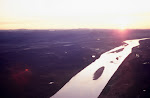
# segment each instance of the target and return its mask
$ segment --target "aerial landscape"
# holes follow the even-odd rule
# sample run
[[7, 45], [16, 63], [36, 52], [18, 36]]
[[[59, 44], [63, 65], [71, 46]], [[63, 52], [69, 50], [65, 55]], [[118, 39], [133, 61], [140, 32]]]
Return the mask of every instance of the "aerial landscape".
[[[111, 54], [118, 56], [114, 53], [118, 53], [122, 51], [127, 52], [124, 47], [129, 46], [122, 41], [126, 40], [130, 40], [146, 38], [150, 37], [150, 30], [128, 30], [128, 34], [121, 37], [116, 30], [92, 30], [84, 29], [82, 30], [58, 30], [54, 31], [44, 30], [6, 30], [0, 31], [0, 42], [1, 50], [0, 48], [1, 79], [1, 83], [2, 95], [6, 97], [21, 98], [19, 97], [27, 98], [31, 98], [35, 97], [40, 98], [47, 97], [47, 98], [53, 95], [69, 81], [73, 77], [82, 70], [88, 66], [97, 59], [104, 53], [114, 48], [123, 45], [125, 46], [118, 48], [120, 49], [110, 51]], [[149, 90], [149, 55], [149, 39], [145, 39], [140, 41], [140, 47], [131, 48], [133, 52], [129, 55], [126, 53], [128, 57], [122, 64], [108, 83], [104, 89], [101, 96], [107, 98], [111, 96], [118, 97], [126, 98], [130, 95], [135, 96], [133, 97], [141, 96], [143, 90]], [[99, 62], [92, 67], [96, 68], [102, 68], [99, 66], [106, 66], [102, 69], [105, 71], [107, 65], [110, 70], [119, 66], [114, 64], [118, 62], [113, 61], [114, 58], [116, 60], [121, 58], [110, 56], [106, 57], [99, 64]], [[90, 86], [92, 90], [93, 85], [100, 84], [101, 86], [101, 76], [99, 76], [100, 72], [94, 79], [95, 70], [91, 76], [87, 74], [91, 72], [84, 73], [87, 75], [80, 78], [76, 82], [83, 85], [80, 81], [83, 80], [88, 82], [83, 84], [87, 86], [89, 81], [99, 81]], [[110, 64], [106, 64], [102, 65], [105, 60], [109, 60]], [[97, 90], [98, 97], [101, 91], [99, 90], [95, 89], [93, 93]], [[77, 94], [72, 87], [73, 94], [71, 95]], [[105, 74], [111, 75], [109, 72]], [[103, 87], [99, 86], [98, 88], [100, 89]], [[118, 92], [114, 94], [115, 90]], [[127, 94], [132, 92], [134, 94]], [[136, 86], [140, 84], [140, 87]], [[115, 88], [119, 86], [121, 88]], [[88, 80], [85, 78], [89, 77]], [[88, 92], [86, 96], [90, 93]], [[60, 98], [65, 98], [64, 96]], [[88, 69], [92, 70], [93, 68]], [[80, 97], [83, 98], [83, 96]]]
[[150, 8], [148, 0], [110, 0], [44, 0], [0, 0], [0, 81], [0, 87], [1, 91], [0, 98], [150, 98], [150, 56], [149, 58], [150, 52]]

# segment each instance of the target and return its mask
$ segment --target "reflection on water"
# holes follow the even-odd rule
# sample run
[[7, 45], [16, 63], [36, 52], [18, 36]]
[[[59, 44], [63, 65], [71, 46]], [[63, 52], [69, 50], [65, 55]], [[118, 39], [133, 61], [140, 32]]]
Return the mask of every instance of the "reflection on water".
[[49, 84], [53, 84], [55, 82], [49, 82]]
[[[119, 66], [124, 60], [131, 52], [133, 47], [137, 46], [139, 45], [139, 41], [142, 40], [147, 39], [145, 38], [143, 39], [128, 40], [124, 41], [124, 42], [129, 45], [123, 45], [115, 48], [109, 51], [104, 53], [95, 61], [85, 68], [75, 76], [61, 89], [53, 96], [51, 97], [54, 98], [96, 98], [99, 96], [103, 89], [106, 85], [112, 76], [118, 68]], [[114, 52], [114, 51], [118, 51], [119, 52]], [[94, 79], [93, 77], [94, 75]], [[120, 51], [121, 50], [123, 51]]]
[[92, 58], [95, 58], [97, 56], [93, 55], [92, 54]]

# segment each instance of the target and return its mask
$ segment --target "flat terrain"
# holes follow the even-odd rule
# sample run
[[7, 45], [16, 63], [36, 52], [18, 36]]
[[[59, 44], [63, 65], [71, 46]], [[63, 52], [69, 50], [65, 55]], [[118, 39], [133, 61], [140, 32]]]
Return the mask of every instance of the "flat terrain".
[[[54, 31], [44, 30], [10, 30], [0, 31], [0, 80], [1, 78], [0, 85], [1, 93], [0, 97], [3, 98], [48, 98], [53, 95], [61, 88], [75, 75], [80, 71], [98, 58], [99, 58], [101, 54], [123, 44], [122, 41], [129, 39], [134, 39], [141, 38], [150, 37], [150, 30], [132, 30], [125, 33], [114, 30], [84, 30], [58, 30]], [[138, 48], [143, 49], [140, 57], [135, 59], [139, 59], [146, 60], [141, 58], [144, 52], [148, 51], [148, 48]], [[149, 64], [148, 61], [143, 61], [143, 66], [147, 66]], [[108, 91], [111, 91], [107, 89], [102, 95], [105, 96], [105, 94], [109, 95]], [[142, 69], [138, 65], [136, 69]], [[133, 75], [128, 74], [129, 79]], [[128, 80], [134, 81], [134, 77]], [[141, 72], [136, 72], [136, 74], [141, 74], [142, 70]], [[118, 83], [116, 87], [121, 87]], [[135, 56], [133, 53], [131, 56]], [[125, 77], [122, 74], [121, 77]], [[147, 88], [142, 88], [143, 90]], [[126, 66], [129, 64], [128, 62]], [[125, 68], [125, 72], [127, 72]], [[132, 65], [135, 66], [135, 64]]]

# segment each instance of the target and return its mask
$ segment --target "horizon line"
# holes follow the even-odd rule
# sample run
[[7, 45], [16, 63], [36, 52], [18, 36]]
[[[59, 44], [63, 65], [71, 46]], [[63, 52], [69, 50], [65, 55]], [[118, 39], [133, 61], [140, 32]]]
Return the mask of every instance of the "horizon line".
[[[60, 28], [54, 29], [27, 29], [21, 28], [19, 29], [0, 29], [0, 31], [5, 30], [122, 30], [120, 29], [112, 29], [110, 28], [111, 29], [101, 28], [75, 28], [61, 29], [62, 28], [58, 29]], [[147, 28], [144, 29], [140, 29], [136, 28], [138, 29], [123, 29], [126, 30], [150, 30], [150, 28], [145, 29]]]

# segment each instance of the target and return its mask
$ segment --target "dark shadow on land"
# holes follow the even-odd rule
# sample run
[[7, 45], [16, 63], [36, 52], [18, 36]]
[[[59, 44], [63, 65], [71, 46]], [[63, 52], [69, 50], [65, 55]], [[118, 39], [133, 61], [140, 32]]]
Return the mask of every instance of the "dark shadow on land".
[[100, 68], [94, 73], [93, 80], [98, 80], [96, 79], [100, 78], [100, 76], [101, 76], [103, 72], [105, 67], [104, 66]]
[[117, 53], [123, 51], [124, 48], [120, 48], [122, 49], [119, 49], [115, 51], [109, 52], [112, 53]]

